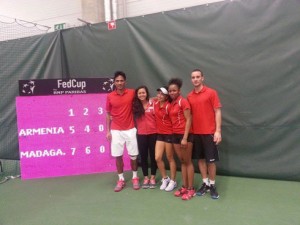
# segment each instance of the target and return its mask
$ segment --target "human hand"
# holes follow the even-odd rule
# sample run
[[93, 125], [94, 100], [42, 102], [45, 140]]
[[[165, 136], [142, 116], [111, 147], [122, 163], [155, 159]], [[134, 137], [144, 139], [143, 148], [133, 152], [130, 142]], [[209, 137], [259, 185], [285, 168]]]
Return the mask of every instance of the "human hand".
[[214, 141], [216, 144], [217, 146], [222, 140], [221, 132], [217, 131], [214, 133]]
[[111, 133], [112, 132], [107, 132], [106, 137], [108, 141], [111, 141], [112, 138]]
[[182, 139], [181, 142], [181, 148], [186, 148], [187, 146], [187, 139]]

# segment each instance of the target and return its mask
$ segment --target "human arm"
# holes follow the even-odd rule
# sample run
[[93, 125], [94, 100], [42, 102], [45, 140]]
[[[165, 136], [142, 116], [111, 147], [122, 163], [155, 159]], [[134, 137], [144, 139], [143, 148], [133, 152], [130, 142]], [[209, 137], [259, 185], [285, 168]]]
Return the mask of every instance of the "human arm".
[[215, 113], [215, 118], [216, 126], [216, 130], [214, 134], [214, 141], [217, 145], [222, 141], [221, 130], [221, 121], [222, 123], [221, 114], [221, 108], [216, 108], [214, 109]]
[[107, 140], [111, 141], [111, 116], [110, 112], [107, 112], [106, 117], [106, 122], [107, 132], [106, 136]]
[[186, 109], [185, 111], [184, 109], [184, 116], [186, 121], [184, 135], [182, 139], [181, 144], [184, 147], [188, 146], [187, 145], [187, 141], [190, 129], [191, 128], [192, 118], [190, 109]]

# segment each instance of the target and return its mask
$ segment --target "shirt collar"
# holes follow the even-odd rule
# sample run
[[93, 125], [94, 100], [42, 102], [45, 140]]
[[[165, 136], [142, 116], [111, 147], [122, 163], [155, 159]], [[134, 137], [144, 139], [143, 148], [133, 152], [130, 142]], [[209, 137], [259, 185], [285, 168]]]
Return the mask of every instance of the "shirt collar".
[[124, 94], [118, 94], [117, 90], [114, 90], [114, 94], [117, 95], [123, 95], [127, 93], [128, 91], [128, 89], [125, 89], [123, 93]]
[[196, 92], [194, 88], [193, 93], [197, 94], [205, 92], [207, 89], [206, 85], [205, 87], [204, 85], [203, 88], [199, 91], [201, 92]]

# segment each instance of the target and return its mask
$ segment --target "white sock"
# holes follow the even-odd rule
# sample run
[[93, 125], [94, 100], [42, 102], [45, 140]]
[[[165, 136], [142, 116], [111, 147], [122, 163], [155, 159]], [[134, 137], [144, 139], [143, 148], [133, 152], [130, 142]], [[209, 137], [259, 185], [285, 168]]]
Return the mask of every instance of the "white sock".
[[215, 185], [215, 180], [210, 180], [209, 183], [211, 185]]
[[125, 180], [123, 173], [119, 174], [118, 173], [119, 180]]
[[209, 185], [209, 183], [208, 178], [204, 178], [203, 180], [203, 184], [204, 182], [208, 187]]
[[132, 171], [133, 173], [133, 177], [131, 178], [136, 178], [137, 176], [137, 171]]

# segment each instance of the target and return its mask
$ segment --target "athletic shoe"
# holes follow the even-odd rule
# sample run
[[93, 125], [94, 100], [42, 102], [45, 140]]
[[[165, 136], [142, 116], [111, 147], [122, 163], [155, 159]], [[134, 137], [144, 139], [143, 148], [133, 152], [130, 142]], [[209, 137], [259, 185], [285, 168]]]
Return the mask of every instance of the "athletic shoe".
[[170, 181], [170, 179], [168, 176], [167, 178], [163, 178], [161, 181], [162, 183], [160, 187], [160, 190], [165, 190], [168, 185]]
[[154, 179], [150, 179], [150, 184], [149, 185], [150, 189], [155, 189], [156, 187], [156, 180]]
[[194, 188], [190, 189], [188, 189], [186, 193], [182, 195], [182, 200], [189, 200], [196, 195], [196, 192]]
[[186, 193], [187, 192], [187, 188], [185, 187], [181, 187], [181, 188], [174, 192], [174, 196], [176, 197], [180, 197]]
[[216, 189], [215, 185], [210, 185], [209, 189], [210, 187], [210, 194], [212, 199], [218, 199], [219, 197], [219, 195]]
[[123, 180], [119, 180], [118, 179], [117, 184], [114, 189], [115, 192], [120, 192], [125, 186], [125, 181]]
[[150, 182], [149, 178], [144, 178], [144, 180], [142, 186], [143, 189], [148, 189], [149, 187], [149, 182]]
[[133, 189], [135, 190], [139, 190], [140, 188], [139, 179], [140, 178], [136, 177], [132, 179]]
[[168, 185], [165, 189], [165, 191], [170, 192], [168, 191], [173, 191], [177, 186], [177, 185], [176, 181], [170, 180], [169, 184]]
[[204, 183], [203, 183], [201, 187], [200, 186], [200, 190], [199, 188], [196, 193], [198, 196], [202, 196], [206, 194], [206, 191], [207, 193], [210, 189], [210, 187]]

